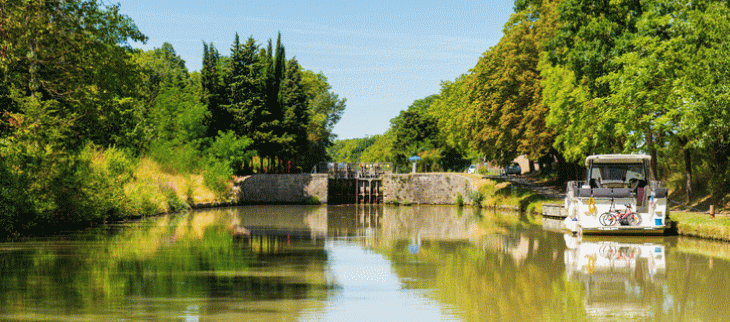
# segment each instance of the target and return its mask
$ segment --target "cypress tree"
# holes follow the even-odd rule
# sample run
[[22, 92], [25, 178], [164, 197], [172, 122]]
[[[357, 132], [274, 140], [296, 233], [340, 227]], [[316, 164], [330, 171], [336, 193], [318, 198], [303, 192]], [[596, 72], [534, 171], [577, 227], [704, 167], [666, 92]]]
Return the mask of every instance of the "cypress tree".
[[301, 69], [296, 58], [292, 58], [286, 65], [286, 73], [281, 86], [282, 101], [285, 112], [283, 125], [289, 139], [289, 145], [286, 154], [292, 158], [296, 165], [300, 165], [308, 148], [307, 131], [309, 123], [309, 117], [307, 99], [307, 95], [303, 86], [300, 70]]
[[210, 112], [210, 118], [208, 121], [208, 137], [215, 137], [220, 130], [224, 132], [230, 129], [231, 125], [232, 116], [226, 109], [221, 106], [221, 102], [224, 98], [223, 88], [219, 82], [220, 75], [218, 67], [220, 55], [213, 43], [209, 45], [204, 42], [204, 46], [203, 65], [201, 71], [201, 81], [203, 90], [201, 99], [203, 103], [207, 105]]
[[270, 113], [267, 109], [266, 102], [266, 81], [265, 68], [260, 57], [259, 47], [251, 36], [244, 45], [240, 43], [237, 33], [232, 48], [230, 71], [226, 78], [226, 84], [228, 99], [225, 108], [232, 116], [233, 121], [232, 128], [237, 135], [251, 137], [254, 142], [252, 146], [258, 152], [263, 164], [263, 159], [272, 154], [271, 149], [272, 133], [269, 118]]

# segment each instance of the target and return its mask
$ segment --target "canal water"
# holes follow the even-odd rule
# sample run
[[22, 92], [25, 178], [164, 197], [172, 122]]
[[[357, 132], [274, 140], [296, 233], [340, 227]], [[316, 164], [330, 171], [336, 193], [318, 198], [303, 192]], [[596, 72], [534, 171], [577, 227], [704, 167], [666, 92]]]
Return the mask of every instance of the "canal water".
[[202, 211], [153, 218], [52, 237], [32, 238], [0, 244], [0, 320], [29, 320], [98, 321], [102, 320], [207, 321], [514, 321], [560, 320], [621, 321], [627, 320], [720, 321], [730, 317], [730, 246], [725, 243], [677, 237], [574, 237], [528, 225], [520, 215], [441, 206], [384, 207], [380, 206], [252, 206]]

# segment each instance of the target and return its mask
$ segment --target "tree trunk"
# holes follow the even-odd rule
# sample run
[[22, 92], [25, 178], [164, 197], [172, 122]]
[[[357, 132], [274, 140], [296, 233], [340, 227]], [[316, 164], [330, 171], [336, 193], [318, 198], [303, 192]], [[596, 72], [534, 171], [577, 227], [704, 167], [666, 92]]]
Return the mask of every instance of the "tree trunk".
[[645, 132], [647, 149], [648, 149], [651, 157], [650, 169], [651, 177], [655, 180], [659, 180], [657, 169], [657, 152], [655, 146], [653, 133], [650, 129]]
[[557, 175], [560, 181], [569, 181], [569, 172], [572, 172], [567, 168], [569, 167], [565, 159], [561, 154], [556, 151], [555, 150], [555, 154], [557, 161]]
[[688, 203], [692, 201], [692, 193], [693, 195], [692, 187], [692, 171], [691, 156], [691, 152], [689, 148], [685, 145], [684, 150], [685, 168], [686, 184], [685, 188], [687, 201]]

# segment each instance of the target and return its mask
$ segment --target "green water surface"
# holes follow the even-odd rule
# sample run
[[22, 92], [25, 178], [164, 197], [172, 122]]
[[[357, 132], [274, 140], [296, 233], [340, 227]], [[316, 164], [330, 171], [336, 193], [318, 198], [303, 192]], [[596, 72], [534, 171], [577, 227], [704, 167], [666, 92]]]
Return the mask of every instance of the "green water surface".
[[522, 222], [518, 214], [498, 214], [464, 208], [437, 206], [386, 207], [378, 206], [248, 206], [162, 216], [74, 233], [0, 243], [0, 320], [25, 321], [99, 321], [103, 320], [200, 321], [558, 321], [602, 320], [721, 321], [730, 316], [730, 245], [723, 243], [676, 237], [575, 237], [547, 231]]

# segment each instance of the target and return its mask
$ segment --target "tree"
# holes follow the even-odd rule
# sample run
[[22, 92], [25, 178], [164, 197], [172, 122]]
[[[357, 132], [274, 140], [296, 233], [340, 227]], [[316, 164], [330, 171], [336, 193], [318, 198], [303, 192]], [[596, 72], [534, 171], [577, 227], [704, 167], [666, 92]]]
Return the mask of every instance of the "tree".
[[398, 165], [407, 166], [409, 157], [429, 151], [437, 147], [437, 143], [439, 132], [436, 121], [429, 115], [420, 111], [424, 105], [429, 103], [422, 101], [432, 101], [435, 97], [431, 97], [423, 100], [417, 100], [406, 111], [402, 111], [398, 116], [391, 120], [391, 129], [393, 137], [393, 146], [391, 151], [395, 154], [395, 161]]
[[307, 102], [307, 96], [302, 85], [300, 66], [297, 59], [293, 58], [287, 62], [286, 76], [281, 85], [281, 90], [282, 104], [284, 108], [284, 115], [283, 128], [291, 139], [286, 154], [290, 160], [294, 159], [295, 164], [301, 164], [304, 155], [308, 149], [308, 139], [307, 130], [310, 123]]
[[521, 153], [534, 160], [557, 152], [552, 149], [554, 137], [553, 131], [544, 122], [549, 109], [542, 102], [542, 77], [538, 69], [540, 59], [544, 55], [542, 47], [553, 35], [556, 25], [557, 1], [523, 1], [514, 6], [518, 10], [505, 25], [504, 34], [497, 45], [486, 51], [468, 75], [462, 75], [456, 82], [442, 84], [442, 92], [434, 105], [432, 114], [438, 118], [439, 125], [444, 131], [444, 139], [452, 147], [463, 152], [472, 151], [503, 164], [510, 162]]
[[262, 148], [271, 159], [269, 163], [277, 163], [274, 159], [286, 158], [287, 151], [285, 147], [289, 144], [290, 139], [286, 136], [286, 130], [284, 125], [285, 111], [282, 100], [281, 93], [281, 84], [284, 78], [285, 60], [285, 49], [281, 42], [281, 35], [279, 32], [275, 52], [270, 38], [267, 49], [260, 51], [259, 55], [261, 63], [265, 68], [266, 86], [265, 91], [267, 115], [264, 122], [269, 130], [266, 140], [267, 142]]
[[[147, 41], [145, 37], [128, 17], [120, 14], [118, 6], [103, 6], [94, 0], [84, 1], [78, 0], [60, 1], [30, 0], [26, 1], [4, 1], [1, 16], [3, 37], [0, 41], [0, 64], [3, 77], [0, 93], [3, 102], [8, 103], [10, 98], [29, 96], [45, 100], [55, 100], [60, 103], [58, 116], [74, 122], [72, 136], [63, 138], [76, 147], [80, 147], [84, 141], [90, 139], [103, 144], [114, 144], [113, 136], [124, 137], [124, 132], [134, 130], [120, 127], [106, 122], [108, 114], [118, 112], [108, 107], [116, 106], [119, 99], [137, 97], [140, 72], [131, 58], [133, 50], [127, 41]], [[17, 104], [2, 105], [4, 111], [24, 113]]]
[[177, 55], [172, 45], [166, 42], [161, 47], [146, 51], [140, 52], [137, 58], [138, 64], [143, 68], [145, 81], [144, 82], [147, 91], [146, 95], [149, 102], [154, 102], [155, 99], [163, 89], [172, 87], [183, 88], [187, 86], [189, 82], [189, 74], [185, 62], [181, 57]]
[[681, 130], [681, 135], [687, 139], [685, 150], [694, 149], [707, 157], [706, 163], [709, 170], [709, 192], [718, 195], [730, 191], [730, 91], [728, 87], [730, 76], [730, 42], [727, 37], [730, 32], [730, 5], [722, 1], [690, 3], [695, 9], [679, 11], [686, 13], [687, 24], [675, 24], [681, 32], [681, 45], [676, 51], [683, 54], [686, 63], [682, 77], [676, 83], [676, 89], [682, 103], [676, 123]]
[[263, 156], [270, 152], [265, 150], [271, 132], [267, 127], [266, 119], [269, 113], [266, 109], [264, 93], [266, 82], [262, 64], [258, 57], [258, 46], [251, 36], [244, 45], [240, 43], [237, 33], [232, 48], [230, 69], [226, 77], [227, 97], [228, 104], [224, 107], [233, 117], [232, 127], [237, 136], [249, 136], [255, 143], [251, 146]]
[[316, 74], [308, 69], [301, 72], [303, 90], [307, 96], [307, 108], [309, 116], [309, 121], [307, 130], [310, 149], [306, 154], [303, 166], [304, 169], [308, 169], [322, 161], [328, 160], [327, 149], [334, 141], [336, 137], [332, 132], [335, 125], [341, 118], [346, 106], [346, 98], [340, 99], [338, 95], [331, 91], [331, 86], [327, 81], [326, 76], [321, 72]]
[[[560, 129], [557, 144], [568, 158], [580, 159], [588, 153], [645, 151], [652, 155], [652, 172], [659, 178], [657, 163], [659, 151], [681, 151], [684, 155], [685, 191], [690, 201], [692, 190], [692, 151], [728, 151], [708, 142], [726, 142], [728, 126], [720, 125], [715, 120], [724, 120], [723, 85], [727, 78], [727, 65], [720, 57], [727, 54], [727, 39], [721, 34], [728, 31], [727, 4], [721, 1], [679, 2], [650, 2], [626, 1], [603, 7], [575, 1], [565, 1], [560, 5], [563, 24], [558, 35], [549, 46], [551, 66], [547, 66], [542, 70], [546, 78], [546, 102], [551, 110], [548, 122], [556, 129]], [[728, 156], [724, 153], [714, 164], [727, 164]], [[725, 172], [724, 168], [715, 170], [711, 178], [725, 178], [716, 174]]]
[[631, 40], [636, 29], [637, 18], [642, 14], [643, 8], [640, 0], [627, 0], [615, 1], [603, 0], [596, 2], [589, 2], [578, 0], [567, 0], [561, 2], [558, 8], [560, 26], [554, 37], [547, 46], [550, 63], [563, 65], [575, 73], [575, 77], [578, 82], [584, 82], [593, 96], [600, 97], [607, 95], [610, 90], [608, 84], [597, 81], [603, 76], [612, 71], [620, 69], [622, 65], [614, 59], [632, 48]]
[[224, 132], [231, 129], [231, 124], [232, 116], [229, 111], [225, 109], [223, 105], [225, 97], [225, 88], [221, 83], [222, 60], [218, 51], [213, 44], [206, 44], [204, 41], [204, 51], [201, 72], [202, 98], [202, 102], [207, 105], [207, 108], [210, 112], [210, 116], [207, 122], [208, 126], [207, 137], [215, 137], [220, 131]]
[[187, 144], [204, 137], [206, 132], [205, 121], [207, 110], [205, 106], [199, 101], [197, 96], [189, 90], [175, 87], [170, 87], [162, 90], [156, 99], [150, 114], [151, 121], [154, 126], [157, 140], [173, 141], [176, 144]]
[[[552, 128], [559, 132], [556, 145], [568, 160], [575, 161], [583, 159], [586, 155], [596, 153], [618, 153], [626, 150], [632, 144], [624, 144], [632, 141], [622, 119], [623, 114], [618, 111], [619, 107], [606, 98], [611, 95], [611, 85], [605, 80], [606, 76], [625, 67], [619, 56], [634, 50], [633, 40], [636, 36], [637, 21], [645, 10], [640, 1], [633, 0], [612, 2], [590, 3], [570, 0], [561, 2], [558, 8], [560, 25], [554, 37], [547, 45], [547, 61], [552, 65], [543, 67], [543, 73], [546, 77], [545, 91], [559, 95], [546, 99], [556, 105], [549, 105], [551, 115], [548, 119]], [[639, 130], [648, 150], [656, 161], [656, 153], [654, 141], [656, 136], [649, 128]], [[568, 84], [558, 76], [563, 75], [572, 79], [572, 84]], [[651, 167], [656, 172], [656, 164]]]
[[360, 162], [366, 163], [387, 162], [395, 162], [394, 153], [393, 155], [392, 148], [394, 145], [393, 141], [394, 137], [389, 129], [384, 134], [372, 136], [371, 138], [373, 142], [360, 154], [359, 158]]
[[332, 160], [336, 162], [343, 162], [356, 164], [362, 162], [361, 155], [376, 141], [375, 137], [367, 137], [361, 138], [339, 140], [335, 141], [333, 145], [329, 149], [329, 153], [332, 157]]
[[440, 92], [437, 99], [433, 102], [429, 109], [429, 113], [437, 120], [440, 135], [446, 146], [461, 151], [461, 154], [482, 154], [470, 149], [471, 138], [468, 127], [472, 120], [476, 117], [473, 109], [468, 108], [467, 92], [468, 86], [466, 79], [474, 76], [466, 75], [462, 75], [452, 82], [442, 82]]

